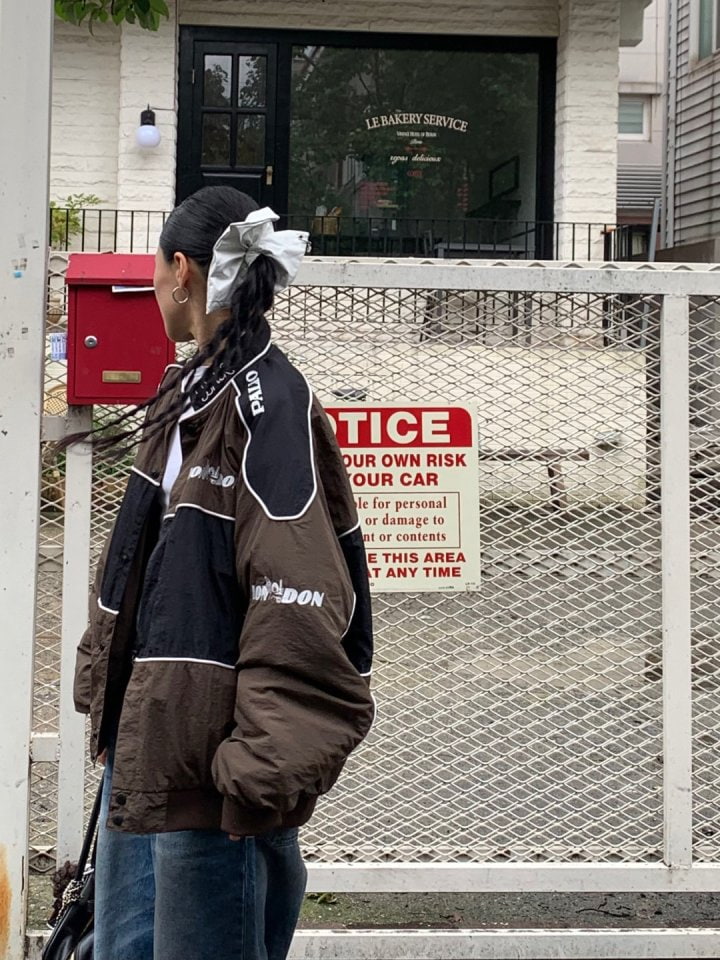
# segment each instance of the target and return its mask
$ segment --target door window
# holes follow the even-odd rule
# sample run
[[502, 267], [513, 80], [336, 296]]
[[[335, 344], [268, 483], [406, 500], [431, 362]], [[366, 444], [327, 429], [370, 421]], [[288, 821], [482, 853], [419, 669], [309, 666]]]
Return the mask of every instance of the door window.
[[231, 84], [232, 56], [223, 56], [209, 55], [204, 58], [205, 63], [204, 72], [204, 106], [209, 107], [231, 107]]
[[210, 114], [206, 113], [203, 118], [202, 137], [202, 162], [204, 166], [228, 166], [230, 162], [230, 140], [231, 118], [230, 114], [214, 113]]
[[245, 56], [241, 55], [238, 59], [238, 106], [248, 108], [261, 108], [266, 106], [267, 98], [267, 56]]
[[265, 152], [265, 117], [261, 115], [247, 115], [238, 117], [237, 136], [237, 149], [236, 162], [238, 166], [258, 166], [263, 164]]
[[204, 56], [203, 87], [201, 164], [205, 166], [232, 168], [265, 166], [266, 158], [267, 56], [246, 54], [228, 55], [209, 53]]

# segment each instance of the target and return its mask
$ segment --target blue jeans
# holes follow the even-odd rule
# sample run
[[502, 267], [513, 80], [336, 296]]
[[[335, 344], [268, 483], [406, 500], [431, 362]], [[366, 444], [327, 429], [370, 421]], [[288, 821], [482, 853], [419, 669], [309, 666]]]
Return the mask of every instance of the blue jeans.
[[96, 870], [94, 960], [285, 960], [298, 918], [306, 886], [306, 871], [299, 849], [297, 829], [279, 830], [233, 842], [223, 831], [193, 830], [144, 835], [117, 832], [106, 829], [112, 773], [110, 752], [105, 770]]

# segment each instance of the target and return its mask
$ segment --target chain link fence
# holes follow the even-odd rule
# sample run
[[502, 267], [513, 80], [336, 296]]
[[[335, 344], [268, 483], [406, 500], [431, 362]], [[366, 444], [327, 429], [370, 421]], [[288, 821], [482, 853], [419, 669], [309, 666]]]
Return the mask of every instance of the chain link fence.
[[690, 416], [691, 442], [690, 465], [691, 517], [693, 701], [694, 727], [693, 760], [694, 782], [694, 858], [700, 862], [720, 862], [720, 684], [720, 545], [718, 534], [720, 527], [720, 303], [714, 299], [694, 298], [690, 321], [690, 367], [691, 389]]
[[[60, 651], [62, 620], [63, 530], [65, 487], [64, 460], [53, 458], [49, 443], [43, 443], [41, 454], [41, 492], [36, 617], [36, 635], [34, 681], [33, 731], [42, 734], [57, 734], [59, 730]], [[66, 299], [65, 278], [67, 254], [50, 254], [46, 324], [45, 380], [43, 407], [45, 416], [63, 417], [66, 412], [66, 364], [52, 359], [52, 340], [66, 332]], [[55, 762], [33, 762], [31, 769], [30, 869], [37, 874], [51, 874], [55, 868], [55, 845], [58, 766]]]
[[307, 375], [323, 402], [333, 402], [335, 390], [358, 388], [370, 402], [461, 402], [477, 407], [479, 424], [482, 589], [468, 594], [388, 594], [376, 596], [378, 722], [367, 744], [352, 759], [341, 785], [303, 835], [308, 857], [328, 861], [654, 861], [662, 858], [661, 688], [646, 672], [646, 659], [660, 650], [660, 556], [657, 502], [657, 374], [658, 307], [651, 298], [388, 289], [364, 290], [293, 288], [275, 308], [275, 336]]
[[[271, 319], [276, 341], [305, 373], [322, 402], [335, 405], [350, 390], [370, 401], [473, 404], [479, 417], [481, 589], [466, 593], [396, 593], [375, 595], [376, 657], [373, 685], [379, 708], [376, 726], [302, 836], [306, 858], [316, 862], [460, 863], [525, 862], [661, 863], [663, 859], [663, 768], [660, 465], [660, 390], [661, 296], [405, 288], [397, 265], [398, 286], [295, 286], [278, 297]], [[720, 373], [719, 367], [720, 299], [697, 298], [691, 308], [691, 465], [695, 823], [695, 856], [702, 861], [720, 861], [717, 794], [720, 777]], [[35, 729], [57, 731], [63, 481], [60, 465], [44, 467], [36, 674]], [[35, 764], [33, 772], [32, 828], [33, 870], [52, 869], [54, 764]], [[92, 559], [102, 546], [126, 482], [126, 467], [97, 463], [93, 471]], [[62, 414], [64, 364], [47, 364], [46, 412]], [[62, 258], [52, 259], [49, 302], [58, 304], [49, 332], [63, 327]]]

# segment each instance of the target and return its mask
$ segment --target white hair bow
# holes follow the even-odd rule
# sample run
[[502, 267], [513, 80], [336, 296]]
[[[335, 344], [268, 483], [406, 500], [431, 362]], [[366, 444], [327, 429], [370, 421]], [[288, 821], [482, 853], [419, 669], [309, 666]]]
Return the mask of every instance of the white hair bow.
[[231, 223], [216, 242], [208, 275], [206, 313], [230, 306], [233, 292], [246, 276], [249, 267], [259, 255], [263, 254], [273, 259], [277, 267], [276, 292], [284, 289], [292, 283], [308, 247], [308, 232], [291, 230], [275, 231], [272, 224], [280, 218], [268, 206], [250, 213], [244, 221]]

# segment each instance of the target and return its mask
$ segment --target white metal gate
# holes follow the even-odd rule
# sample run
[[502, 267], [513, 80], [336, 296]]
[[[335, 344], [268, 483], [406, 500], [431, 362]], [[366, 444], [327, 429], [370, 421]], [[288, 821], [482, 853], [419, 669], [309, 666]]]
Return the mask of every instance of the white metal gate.
[[[478, 408], [482, 570], [481, 591], [464, 594], [386, 594], [375, 597], [377, 648], [374, 687], [379, 703], [379, 722], [302, 837], [314, 891], [712, 891], [720, 888], [720, 355], [720, 269], [456, 263], [308, 261], [296, 285], [280, 297], [273, 314], [274, 337], [304, 371], [323, 402], [336, 402], [335, 391], [354, 388], [373, 401], [467, 401]], [[39, 576], [31, 862], [40, 871], [77, 850], [84, 737], [70, 702], [69, 671], [85, 616], [88, 561], [99, 549], [125, 483], [125, 470], [92, 463], [77, 450], [62, 469], [44, 467]], [[296, 940], [297, 956], [617, 957], [718, 956], [720, 931], [582, 931], [332, 934], [305, 931]], [[68, 429], [62, 397], [63, 363], [48, 364], [46, 440]], [[63, 330], [62, 258], [51, 265], [50, 334]]]

